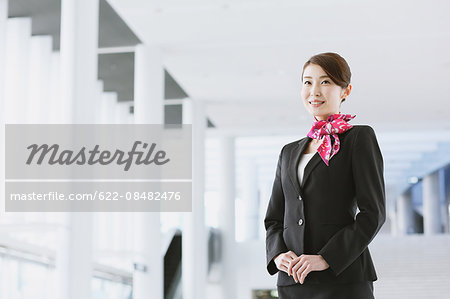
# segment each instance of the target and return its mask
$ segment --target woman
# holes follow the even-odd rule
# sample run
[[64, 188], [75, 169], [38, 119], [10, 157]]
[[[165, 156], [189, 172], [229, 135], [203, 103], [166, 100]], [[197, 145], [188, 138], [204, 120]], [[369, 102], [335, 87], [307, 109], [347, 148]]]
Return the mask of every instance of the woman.
[[295, 298], [320, 299], [358, 299], [373, 298], [373, 283], [377, 277], [368, 246], [385, 221], [385, 191], [383, 175], [383, 161], [373, 128], [365, 125], [352, 125], [348, 123], [354, 116], [340, 113], [340, 106], [350, 94], [352, 87], [350, 83], [351, 73], [347, 62], [337, 53], [321, 53], [310, 58], [303, 67], [301, 96], [305, 108], [316, 119], [306, 138], [285, 145], [280, 154], [272, 192], [265, 219], [266, 237], [267, 271], [272, 275], [278, 272], [278, 292], [281, 299]]

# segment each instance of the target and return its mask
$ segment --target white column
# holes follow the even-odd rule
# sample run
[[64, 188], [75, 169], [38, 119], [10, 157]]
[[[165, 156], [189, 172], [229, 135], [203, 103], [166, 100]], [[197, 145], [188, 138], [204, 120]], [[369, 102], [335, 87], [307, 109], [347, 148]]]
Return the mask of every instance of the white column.
[[52, 36], [32, 36], [30, 43], [30, 66], [29, 73], [28, 104], [25, 109], [28, 123], [45, 123], [49, 121], [50, 102], [49, 98], [50, 94], [50, 71], [52, 48]]
[[26, 112], [28, 93], [28, 84], [30, 43], [31, 37], [31, 18], [12, 18], [7, 20], [6, 49], [6, 60], [5, 67], [6, 71], [5, 82], [5, 110], [9, 112], [5, 116], [6, 123], [28, 123]]
[[58, 124], [68, 122], [64, 118], [64, 114], [62, 113], [64, 108], [64, 102], [61, 96], [61, 81], [60, 76], [61, 72], [60, 65], [60, 52], [52, 52], [50, 60], [49, 72], [50, 72], [50, 83], [49, 105], [48, 109], [49, 115], [48, 123]]
[[116, 123], [115, 112], [115, 108], [117, 101], [117, 93], [115, 92], [103, 92], [101, 98], [101, 122], [105, 124], [112, 124]]
[[79, 123], [89, 123], [96, 118], [94, 109], [89, 109], [95, 99], [97, 82], [97, 64], [98, 32], [99, 0], [62, 0], [61, 5], [61, 62], [62, 98], [66, 103], [69, 122], [75, 120]]
[[[163, 262], [161, 250], [161, 222], [159, 213], [136, 213], [135, 222], [135, 237], [136, 263], [146, 266], [147, 272], [140, 270], [135, 270], [133, 276], [133, 299], [144, 299], [151, 298], [160, 299], [164, 298], [163, 281]], [[163, 109], [164, 82], [159, 74], [163, 73], [163, 69], [160, 51], [155, 48], [141, 45], [136, 48], [135, 58], [134, 109], [134, 122], [137, 124], [163, 124]]]
[[447, 192], [446, 188], [448, 188], [446, 185], [446, 177], [445, 179], [446, 172], [445, 167], [442, 167], [442, 168], [438, 170], [439, 184], [439, 189], [440, 187], [439, 193], [440, 195], [439, 199], [441, 207], [440, 209], [441, 213], [441, 220], [443, 228], [442, 232], [445, 233], [449, 233], [449, 214], [447, 200]]
[[90, 213], [85, 213], [75, 212], [69, 214], [67, 221], [67, 225], [62, 228], [59, 233], [59, 239], [58, 248], [56, 252], [56, 273], [57, 299], [63, 299], [91, 298], [92, 294], [91, 286], [92, 280], [92, 251], [93, 241], [92, 243], [93, 218]]
[[134, 101], [134, 110], [135, 120], [140, 119], [146, 119], [151, 120], [151, 123], [158, 124], [164, 124], [164, 70], [162, 64], [162, 57], [161, 50], [155, 46], [141, 45], [137, 45], [135, 52], [135, 70]]
[[[8, 0], [0, 0], [0, 140], [4, 141], [4, 136], [5, 134], [4, 129], [5, 117], [4, 113], [5, 109], [5, 96], [4, 92], [5, 70], [6, 52], [5, 54], [6, 44], [6, 31], [8, 4]], [[0, 142], [0, 196], [0, 205], [1, 203], [0, 212], [0, 218], [4, 218], [4, 182], [5, 176], [4, 153], [4, 142]]]
[[192, 213], [187, 212], [183, 214], [182, 254], [182, 267], [183, 299], [204, 299], [207, 280], [207, 245], [205, 225], [204, 206], [204, 143], [206, 124], [206, 120], [203, 103], [186, 99], [183, 103], [183, 124], [192, 124], [193, 142], [193, 173], [193, 177], [192, 186], [193, 190], [192, 205]]
[[[96, 96], [97, 76], [98, 18], [99, 14], [99, 0], [61, 0], [61, 43], [60, 52], [61, 74], [61, 97], [64, 107], [63, 118], [69, 123], [95, 123], [95, 110], [91, 109], [92, 103]], [[92, 298], [91, 286], [92, 278], [92, 228], [93, 218], [91, 213], [69, 213], [68, 220], [68, 233], [64, 242], [61, 246], [64, 250], [58, 252], [57, 261], [57, 276], [63, 286], [58, 294], [58, 298], [67, 299]]]
[[433, 172], [423, 178], [423, 205], [424, 227], [424, 234], [437, 234], [442, 232], [441, 219], [441, 209], [439, 183], [439, 172]]
[[[395, 186], [391, 184], [387, 184], [386, 187], [386, 212], [387, 216], [386, 223], [385, 225], [389, 225], [386, 227], [386, 231], [390, 233], [392, 235], [396, 235], [398, 234], [397, 211], [396, 204], [397, 206], [396, 200], [395, 200], [398, 195], [397, 194], [396, 188]], [[417, 229], [415, 226], [414, 230], [416, 231]], [[412, 197], [412, 192], [411, 194], [411, 199]], [[414, 217], [414, 222], [416, 221]]]
[[139, 269], [135, 269], [133, 273], [133, 299], [150, 298], [160, 299], [164, 298], [163, 285], [163, 261], [161, 252], [160, 213], [135, 213], [134, 224], [134, 241], [134, 262], [139, 265]]
[[96, 97], [93, 103], [92, 107], [95, 111], [96, 112], [95, 114], [96, 122], [97, 124], [101, 124], [103, 120], [102, 110], [103, 100], [102, 95], [103, 97], [103, 92], [104, 84], [103, 80], [97, 80], [97, 92]]
[[62, 299], [67, 299], [71, 298], [69, 294], [70, 280], [70, 275], [69, 271], [70, 267], [69, 244], [70, 244], [69, 217], [66, 217], [60, 221], [62, 221], [61, 226], [57, 230], [58, 238], [58, 242], [56, 246], [55, 269], [55, 291], [56, 295], [55, 298]]
[[256, 240], [258, 237], [258, 220], [259, 206], [257, 169], [257, 165], [253, 159], [247, 159], [244, 166], [243, 185], [243, 196], [244, 212], [245, 218], [243, 222], [245, 225], [245, 240]]
[[405, 235], [414, 232], [414, 216], [413, 205], [412, 200], [411, 189], [408, 190], [401, 194], [397, 199], [397, 233], [400, 235]]
[[132, 103], [128, 101], [124, 102], [117, 102], [116, 100], [115, 107], [116, 123], [121, 124], [127, 124], [134, 123], [133, 118], [132, 120], [132, 115], [130, 112], [130, 107]]
[[221, 169], [219, 192], [221, 196], [219, 221], [219, 226], [222, 237], [222, 262], [221, 260], [222, 275], [221, 279], [222, 295], [223, 299], [237, 297], [236, 290], [236, 283], [235, 279], [236, 273], [236, 267], [235, 263], [236, 259], [235, 252], [235, 222], [236, 218], [235, 213], [235, 143], [234, 137], [227, 136], [220, 139], [220, 171]]
[[446, 224], [446, 230], [449, 234], [450, 232], [450, 168], [446, 167], [444, 172], [444, 176], [445, 196], [445, 201], [444, 201], [446, 216], [447, 223]]

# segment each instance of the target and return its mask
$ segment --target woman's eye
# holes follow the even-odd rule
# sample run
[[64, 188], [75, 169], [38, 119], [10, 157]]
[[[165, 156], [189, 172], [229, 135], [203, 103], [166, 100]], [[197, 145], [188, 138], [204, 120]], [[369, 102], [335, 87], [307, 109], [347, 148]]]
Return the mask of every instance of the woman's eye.
[[327, 80], [324, 80], [324, 81], [321, 82], [324, 83], [328, 83], [326, 84], [331, 83]]
[[304, 84], [306, 85], [311, 84], [309, 81], [305, 81]]

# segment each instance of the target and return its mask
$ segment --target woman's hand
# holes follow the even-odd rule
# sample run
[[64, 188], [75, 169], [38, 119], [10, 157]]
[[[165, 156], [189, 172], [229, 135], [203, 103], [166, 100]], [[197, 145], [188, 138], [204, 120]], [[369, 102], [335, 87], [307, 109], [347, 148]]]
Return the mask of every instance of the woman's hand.
[[291, 260], [287, 269], [287, 274], [293, 276], [295, 282], [300, 282], [302, 285], [306, 277], [311, 271], [321, 271], [329, 268], [329, 264], [325, 261], [321, 255], [308, 255], [302, 254], [302, 255]]
[[280, 254], [276, 257], [274, 259], [275, 264], [278, 269], [287, 273], [288, 273], [288, 269], [290, 266], [292, 261], [298, 257], [294, 252], [290, 251], [288, 252], [282, 253]]

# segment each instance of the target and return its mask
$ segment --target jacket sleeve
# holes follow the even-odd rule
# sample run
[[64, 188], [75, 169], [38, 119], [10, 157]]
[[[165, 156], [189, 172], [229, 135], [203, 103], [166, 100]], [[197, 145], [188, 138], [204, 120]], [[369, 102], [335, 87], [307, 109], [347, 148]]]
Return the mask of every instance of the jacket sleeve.
[[378, 232], [386, 219], [385, 202], [385, 188], [383, 174], [383, 160], [374, 131], [370, 126], [362, 126], [357, 133], [352, 148], [352, 161], [351, 159], [356, 201], [360, 211], [356, 216], [355, 222], [343, 228], [334, 235], [318, 253], [325, 259], [336, 276], [342, 272], [361, 255]]
[[280, 154], [276, 171], [276, 173], [271, 196], [268, 206], [264, 222], [266, 230], [266, 247], [267, 269], [270, 274], [273, 275], [279, 271], [273, 260], [278, 254], [288, 251], [283, 238], [284, 207], [285, 209], [284, 196], [281, 181], [281, 169], [283, 152], [284, 148], [283, 148]]

